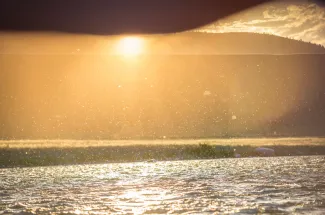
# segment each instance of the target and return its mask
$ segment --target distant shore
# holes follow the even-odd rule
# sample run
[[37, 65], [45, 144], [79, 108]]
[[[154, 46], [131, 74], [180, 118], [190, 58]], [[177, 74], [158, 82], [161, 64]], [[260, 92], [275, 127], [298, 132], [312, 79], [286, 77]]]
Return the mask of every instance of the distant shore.
[[267, 147], [275, 150], [275, 156], [296, 156], [319, 155], [325, 155], [325, 138], [263, 138], [257, 139], [223, 139], [189, 140], [142, 140], [132, 141], [125, 140], [107, 141], [93, 140], [89, 141], [63, 140], [36, 140], [14, 141], [0, 141], [0, 168], [38, 166], [61, 165], [102, 163], [121, 162], [156, 161], [169, 160], [206, 159], [228, 158], [235, 157], [235, 154], [239, 154], [243, 157], [247, 157], [260, 156], [254, 151], [258, 147]]

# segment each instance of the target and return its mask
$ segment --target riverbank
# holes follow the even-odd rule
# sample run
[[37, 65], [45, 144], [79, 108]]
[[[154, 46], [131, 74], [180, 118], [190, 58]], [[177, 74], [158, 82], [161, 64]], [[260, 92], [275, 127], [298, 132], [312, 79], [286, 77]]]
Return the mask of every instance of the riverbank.
[[291, 156], [314, 155], [325, 155], [325, 138], [278, 138], [274, 139], [264, 138], [262, 139], [220, 139], [198, 140], [160, 140], [130, 141], [126, 140], [120, 141], [100, 141], [96, 140], [90, 141], [58, 140], [52, 141], [46, 140], [6, 141], [0, 141], [0, 168], [15, 167], [38, 166], [80, 164], [122, 162], [130, 162], [145, 161], [207, 159], [228, 158], [235, 157], [235, 154], [239, 154], [243, 157], [247, 157], [258, 156], [254, 150], [258, 147], [267, 147], [275, 150], [275, 156]]

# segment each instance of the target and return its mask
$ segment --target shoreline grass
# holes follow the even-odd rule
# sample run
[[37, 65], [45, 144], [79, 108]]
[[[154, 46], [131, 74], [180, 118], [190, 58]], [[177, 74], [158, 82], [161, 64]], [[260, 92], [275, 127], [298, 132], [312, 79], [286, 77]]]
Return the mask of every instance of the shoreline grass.
[[151, 140], [147, 139], [143, 140], [73, 140], [65, 139], [49, 140], [45, 139], [33, 140], [0, 140], [0, 150], [4, 148], [71, 148], [94, 147], [126, 146], [139, 145], [193, 145], [201, 143], [205, 143], [213, 145], [227, 145], [231, 146], [244, 145], [258, 146], [263, 145], [263, 146], [282, 145], [306, 145], [304, 144], [313, 145], [325, 145], [325, 137], [282, 137], [277, 138], [217, 138], [209, 139], [211, 138], [203, 139], [157, 139]]
[[157, 160], [155, 161], [168, 160], [214, 159], [235, 157], [235, 153], [239, 153], [243, 157], [248, 157], [257, 156], [254, 149], [257, 147], [268, 147], [275, 150], [275, 156], [321, 155], [325, 155], [325, 138], [289, 138], [273, 139], [264, 138], [260, 139], [222, 139], [200, 140], [168, 140], [138, 141], [76, 141], [68, 140], [62, 141], [58, 140], [46, 141], [0, 141], [0, 168], [15, 167], [40, 166], [59, 165], [82, 164], [121, 162], [131, 162]]

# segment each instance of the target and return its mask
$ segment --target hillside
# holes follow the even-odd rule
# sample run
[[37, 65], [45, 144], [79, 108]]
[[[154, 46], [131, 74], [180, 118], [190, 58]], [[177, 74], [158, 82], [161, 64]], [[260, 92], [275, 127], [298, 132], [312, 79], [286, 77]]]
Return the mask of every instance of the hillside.
[[[305, 54], [312, 53], [325, 53], [325, 48], [317, 45], [295, 40], [271, 35], [248, 33], [233, 33], [213, 34], [193, 32], [165, 35], [150, 35], [142, 36], [144, 39], [144, 54], [294, 54], [301, 53]], [[3, 41], [0, 45], [0, 53], [39, 54], [114, 54], [116, 45], [121, 37], [100, 37], [81, 35], [42, 34], [29, 34], [4, 34], [0, 35], [0, 40]]]
[[189, 54], [197, 53], [198, 54], [285, 54], [308, 53], [325, 53], [325, 48], [319, 45], [309, 43], [267, 34], [243, 33], [217, 33], [215, 34], [209, 33], [189, 32], [187, 33], [177, 34], [172, 37], [167, 37], [162, 39], [163, 43], [169, 44], [169, 49], [176, 53]]
[[303, 55], [184, 55], [142, 56], [132, 61], [116, 56], [94, 55], [0, 55], [0, 138], [46, 138], [83, 139], [112, 138], [160, 138], [164, 136], [171, 138], [211, 137], [302, 136], [325, 136], [325, 55]]

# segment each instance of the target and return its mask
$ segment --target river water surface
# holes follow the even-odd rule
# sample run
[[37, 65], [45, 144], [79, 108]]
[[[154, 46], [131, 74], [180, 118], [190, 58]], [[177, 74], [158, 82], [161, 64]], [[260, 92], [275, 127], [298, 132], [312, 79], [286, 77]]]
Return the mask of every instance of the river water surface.
[[0, 214], [169, 214], [294, 214], [325, 214], [325, 157], [315, 156], [308, 157], [286, 157], [229, 159], [152, 162], [122, 163], [44, 167], [0, 169]]

